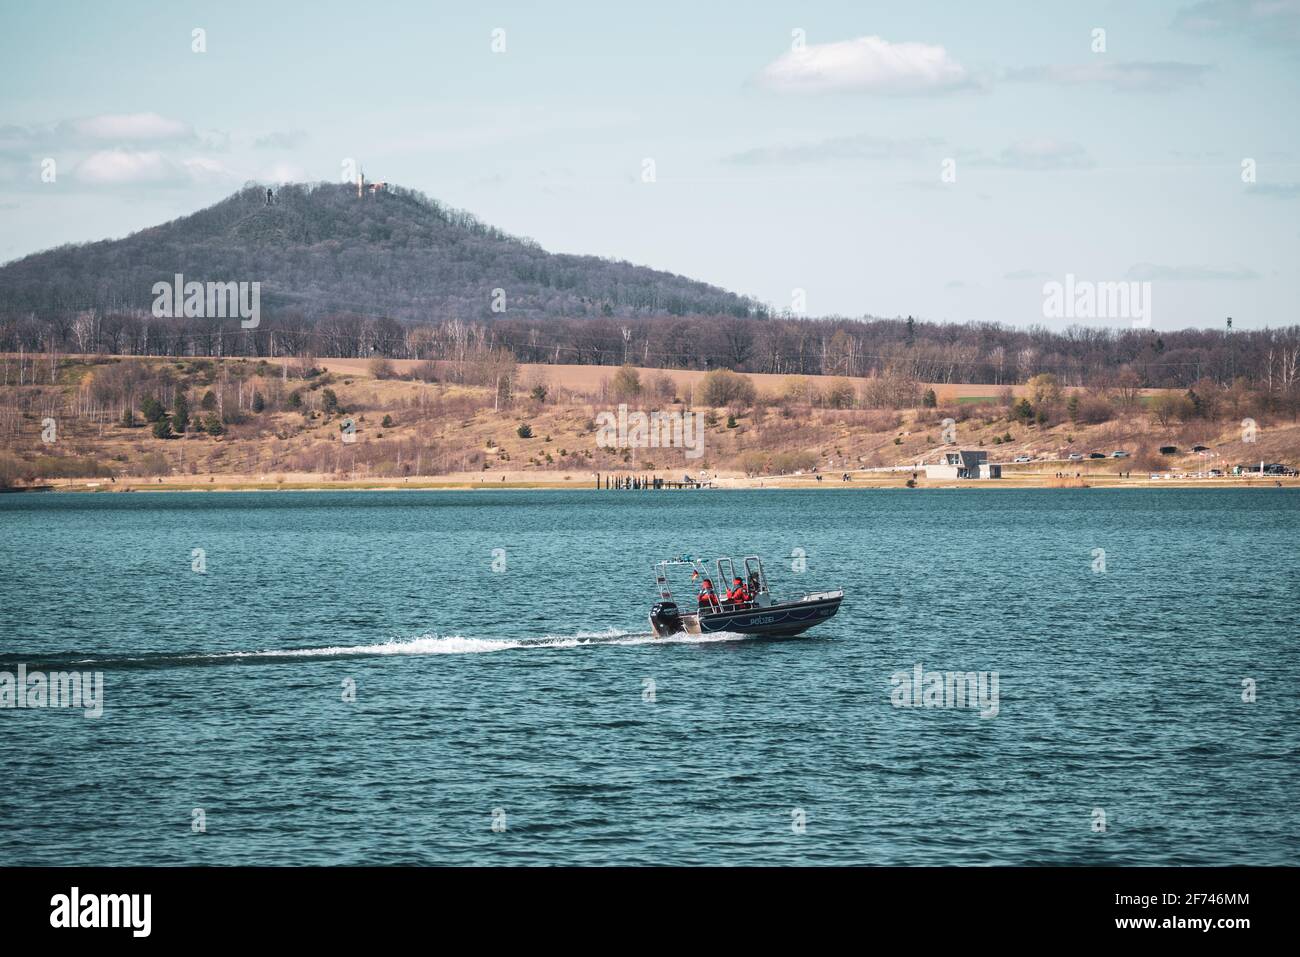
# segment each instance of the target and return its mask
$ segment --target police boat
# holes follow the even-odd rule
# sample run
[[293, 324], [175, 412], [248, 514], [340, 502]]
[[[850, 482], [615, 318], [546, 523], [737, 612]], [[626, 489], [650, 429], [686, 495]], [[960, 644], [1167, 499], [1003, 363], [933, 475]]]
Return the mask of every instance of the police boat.
[[[788, 637], [800, 634], [835, 615], [843, 599], [843, 590], [836, 590], [805, 594], [797, 599], [778, 601], [771, 595], [762, 562], [756, 555], [743, 558], [743, 575], [737, 575], [734, 560], [724, 557], [716, 560], [717, 578], [710, 579], [705, 562], [689, 556], [657, 562], [654, 567], [659, 598], [650, 611], [649, 622], [658, 638], [682, 633], [693, 635], [726, 632], [752, 636]], [[668, 577], [671, 569], [691, 568], [691, 581], [700, 587], [700, 595], [692, 597], [689, 609], [680, 608], [672, 598]], [[738, 597], [732, 583], [738, 578], [743, 582]], [[713, 591], [705, 587], [705, 582], [718, 586]]]

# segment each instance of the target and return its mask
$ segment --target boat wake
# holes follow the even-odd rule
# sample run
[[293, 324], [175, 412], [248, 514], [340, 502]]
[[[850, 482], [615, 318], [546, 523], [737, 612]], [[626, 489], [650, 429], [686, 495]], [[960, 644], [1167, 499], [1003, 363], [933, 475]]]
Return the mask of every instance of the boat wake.
[[42, 661], [25, 661], [29, 671], [74, 667], [83, 670], [99, 668], [161, 668], [259, 663], [279, 663], [296, 660], [398, 656], [457, 655], [515, 651], [541, 651], [596, 646], [631, 646], [651, 644], [703, 644], [747, 640], [748, 636], [727, 632], [696, 635], [681, 634], [660, 638], [651, 633], [632, 633], [610, 628], [605, 631], [517, 638], [481, 638], [456, 635], [427, 634], [407, 639], [397, 639], [373, 644], [321, 646], [263, 650], [173, 654], [161, 653], [126, 657], [44, 656]]
[[746, 636], [730, 633], [719, 633], [703, 636], [679, 635], [668, 638], [658, 638], [652, 633], [630, 633], [613, 629], [600, 632], [579, 632], [572, 635], [549, 635], [533, 638], [477, 638], [455, 635], [448, 636], [428, 635], [402, 640], [395, 640], [378, 644], [266, 651], [253, 653], [233, 653], [226, 657], [255, 658], [335, 657], [358, 656], [466, 654], [485, 653], [502, 651], [562, 649], [594, 645], [630, 645], [680, 643], [706, 643], [720, 641], [743, 640]]

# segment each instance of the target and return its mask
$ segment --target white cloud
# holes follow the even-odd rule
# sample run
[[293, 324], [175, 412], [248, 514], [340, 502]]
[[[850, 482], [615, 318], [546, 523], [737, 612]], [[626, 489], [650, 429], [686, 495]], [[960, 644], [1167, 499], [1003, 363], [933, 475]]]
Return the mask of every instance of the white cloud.
[[218, 161], [207, 157], [194, 157], [178, 161], [170, 159], [158, 151], [135, 151], [116, 149], [92, 153], [77, 165], [74, 172], [77, 179], [83, 182], [96, 185], [177, 185], [190, 182], [207, 183], [235, 179], [235, 174]]
[[1053, 170], [1086, 169], [1093, 167], [1095, 163], [1081, 144], [1047, 138], [1019, 141], [1004, 149], [998, 157], [971, 160], [972, 164], [977, 166], [1040, 171]]
[[261, 182], [276, 183], [304, 182], [312, 179], [303, 167], [290, 163], [277, 163], [260, 173], [256, 180]]
[[915, 42], [892, 43], [877, 36], [865, 36], [853, 40], [811, 45], [787, 52], [761, 70], [756, 81], [766, 88], [786, 92], [862, 92], [894, 95], [943, 93], [977, 85], [966, 69], [941, 46]]
[[1259, 274], [1253, 270], [1242, 267], [1227, 269], [1193, 265], [1185, 266], [1164, 266], [1147, 263], [1139, 263], [1129, 268], [1125, 279], [1141, 281], [1225, 281], [1252, 280], [1260, 278]]
[[896, 139], [863, 134], [823, 140], [819, 142], [754, 148], [724, 157], [726, 162], [742, 165], [792, 165], [813, 162], [845, 160], [864, 161], [914, 159], [927, 150], [942, 145], [943, 139], [927, 137]]
[[61, 152], [102, 149], [108, 147], [121, 148], [187, 144], [194, 148], [209, 150], [222, 147], [219, 139], [207, 134], [200, 138], [187, 123], [163, 117], [155, 112], [129, 114], [104, 114], [41, 126], [23, 126], [11, 125], [0, 127], [0, 155], [28, 158], [32, 156], [51, 155]]
[[297, 130], [290, 131], [274, 131], [258, 137], [253, 142], [253, 149], [283, 150], [296, 148], [304, 144], [308, 138], [305, 132]]
[[226, 152], [231, 148], [233, 137], [229, 132], [220, 130], [209, 130], [198, 133], [198, 147], [209, 152]]
[[139, 142], [137, 141], [186, 139], [193, 135], [192, 129], [183, 122], [166, 118], [156, 113], [147, 112], [130, 114], [105, 114], [74, 121], [72, 125], [75, 131], [82, 136], [90, 139]]
[[1266, 45], [1292, 45], [1300, 43], [1300, 0], [1204, 0], [1179, 10], [1174, 19], [1173, 28], [1187, 33], [1215, 35], [1242, 35], [1254, 42]]
[[1245, 192], [1250, 195], [1284, 199], [1291, 199], [1300, 198], [1300, 183], [1289, 182], [1281, 183], [1257, 183], [1246, 187]]
[[30, 157], [36, 152], [38, 145], [37, 138], [30, 129], [14, 125], [0, 126], [0, 158], [25, 159]]
[[1043, 82], [1061, 85], [1106, 85], [1119, 92], [1166, 92], [1198, 85], [1211, 69], [1209, 65], [1170, 61], [1121, 61], [1097, 59], [1086, 63], [1034, 67], [1012, 70], [1007, 73], [1007, 79], [1015, 81]]
[[109, 185], [170, 182], [177, 179], [176, 168], [157, 151], [138, 152], [121, 150], [109, 150], [95, 153], [85, 158], [76, 168], [76, 174], [79, 179], [91, 183]]
[[219, 161], [208, 157], [194, 157], [182, 161], [181, 166], [184, 171], [191, 180], [203, 183], [225, 181], [234, 179], [237, 175]]

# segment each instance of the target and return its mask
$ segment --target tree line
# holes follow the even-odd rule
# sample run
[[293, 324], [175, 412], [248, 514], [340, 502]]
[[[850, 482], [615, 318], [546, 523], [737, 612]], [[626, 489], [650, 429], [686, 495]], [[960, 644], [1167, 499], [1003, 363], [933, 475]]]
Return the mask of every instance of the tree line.
[[893, 376], [916, 382], [1014, 384], [1046, 372], [1068, 387], [1110, 386], [1123, 369], [1133, 373], [1142, 387], [1184, 389], [1204, 380], [1227, 386], [1239, 379], [1270, 395], [1293, 395], [1300, 385], [1300, 325], [1274, 329], [1224, 331], [1195, 329], [1161, 331], [1074, 326], [1058, 331], [1040, 327], [1019, 328], [996, 323], [932, 323], [910, 319], [801, 319], [771, 316], [655, 317], [451, 320], [435, 322], [404, 322], [349, 313], [331, 314], [315, 322], [296, 312], [264, 316], [257, 329], [241, 329], [237, 320], [159, 319], [147, 314], [86, 311], [67, 317], [0, 317], [0, 353], [61, 353], [187, 357], [344, 357], [434, 360], [460, 365], [503, 353], [519, 363], [643, 366], [678, 369], [730, 369], [741, 372], [859, 377]]

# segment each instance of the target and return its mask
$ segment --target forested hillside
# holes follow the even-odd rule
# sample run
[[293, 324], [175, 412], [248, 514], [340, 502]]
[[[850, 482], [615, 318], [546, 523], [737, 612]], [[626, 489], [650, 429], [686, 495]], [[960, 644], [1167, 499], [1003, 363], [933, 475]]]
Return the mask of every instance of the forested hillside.
[[345, 312], [403, 320], [475, 319], [492, 316], [493, 289], [504, 290], [504, 306], [513, 316], [534, 318], [583, 315], [687, 314], [750, 314], [756, 304], [718, 288], [663, 272], [603, 258], [548, 253], [530, 240], [513, 237], [413, 191], [393, 186], [358, 197], [355, 187], [332, 184], [282, 186], [268, 205], [265, 188], [250, 186], [207, 209], [121, 239], [65, 246], [0, 266], [0, 313], [54, 321], [87, 309], [106, 314], [150, 311], [153, 284], [182, 272], [187, 280], [261, 282], [263, 310], [271, 316], [314, 320]]

